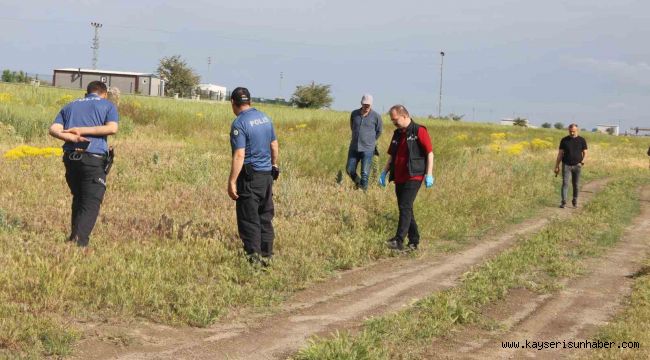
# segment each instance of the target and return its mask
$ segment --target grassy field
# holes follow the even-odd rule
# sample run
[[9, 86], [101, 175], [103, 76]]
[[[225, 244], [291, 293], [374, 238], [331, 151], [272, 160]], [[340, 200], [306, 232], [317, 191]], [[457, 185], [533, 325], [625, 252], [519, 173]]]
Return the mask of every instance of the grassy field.
[[[274, 186], [276, 209], [276, 259], [273, 268], [261, 275], [244, 262], [235, 223], [234, 203], [227, 197], [226, 186], [230, 163], [229, 127], [233, 117], [229, 104], [182, 101], [129, 96], [122, 98], [120, 132], [112, 140], [118, 156], [109, 178], [107, 194], [91, 242], [95, 253], [88, 257], [63, 243], [68, 229], [70, 196], [63, 175], [61, 159], [44, 150], [24, 156], [0, 156], [0, 355], [33, 357], [70, 354], [79, 335], [79, 321], [124, 321], [139, 318], [170, 324], [209, 325], [234, 309], [270, 310], [293, 292], [334, 273], [393, 255], [382, 246], [396, 227], [397, 213], [392, 185], [384, 190], [373, 184], [367, 193], [354, 191], [348, 179], [339, 184], [336, 176], [344, 168], [349, 140], [348, 113], [324, 110], [300, 110], [277, 106], [259, 106], [273, 118], [280, 145], [281, 178]], [[475, 241], [487, 230], [495, 230], [531, 215], [539, 207], [557, 205], [559, 180], [552, 175], [557, 144], [567, 131], [519, 129], [492, 125], [420, 120], [428, 129], [434, 143], [436, 188], [420, 192], [415, 207], [425, 252], [452, 251]], [[0, 155], [24, 144], [42, 148], [61, 146], [46, 135], [47, 128], [62, 105], [83, 94], [77, 91], [0, 84]], [[590, 157], [583, 173], [586, 180], [622, 174], [640, 174], [647, 171], [646, 140], [589, 134]], [[393, 127], [385, 116], [385, 133], [380, 140], [382, 165]]]
[[[518, 245], [466, 274], [458, 287], [438, 293], [419, 301], [407, 309], [398, 313], [368, 321], [361, 332], [355, 335], [346, 332], [338, 333], [331, 338], [314, 339], [309, 347], [301, 351], [294, 359], [356, 359], [360, 360], [391, 359], [425, 359], [430, 346], [432, 338], [447, 334], [455, 325], [471, 323], [489, 323], [490, 319], [482, 318], [480, 310], [482, 306], [503, 298], [514, 288], [525, 288], [538, 292], [545, 292], [557, 288], [561, 279], [581, 274], [581, 260], [586, 257], [599, 255], [617, 242], [624, 228], [639, 211], [639, 201], [636, 189], [640, 183], [647, 182], [638, 176], [617, 181], [595, 196], [594, 200], [586, 205], [580, 217], [554, 220], [540, 232], [530, 237]], [[643, 322], [635, 322], [636, 326], [647, 327]], [[608, 223], [603, 223], [603, 218], [608, 219]]]

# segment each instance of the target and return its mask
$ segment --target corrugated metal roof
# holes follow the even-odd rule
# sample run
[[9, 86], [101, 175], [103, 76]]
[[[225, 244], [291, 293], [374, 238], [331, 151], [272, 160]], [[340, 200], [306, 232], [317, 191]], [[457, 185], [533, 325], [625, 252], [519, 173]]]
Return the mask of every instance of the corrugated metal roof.
[[129, 72], [118, 71], [104, 70], [100, 70], [72, 68], [60, 68], [58, 69], [54, 69], [54, 71], [78, 72], [87, 73], [103, 74], [112, 75], [119, 75], [140, 76], [149, 76], [159, 78], [156, 74], [149, 73]]
[[202, 90], [221, 91], [225, 92], [227, 91], [226, 87], [215, 84], [199, 84], [198, 87]]

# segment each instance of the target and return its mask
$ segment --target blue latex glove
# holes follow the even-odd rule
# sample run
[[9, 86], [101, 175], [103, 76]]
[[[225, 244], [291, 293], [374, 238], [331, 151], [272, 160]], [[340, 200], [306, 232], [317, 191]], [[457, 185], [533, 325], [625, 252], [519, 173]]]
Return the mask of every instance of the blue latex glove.
[[379, 184], [381, 187], [385, 187], [386, 185], [386, 179], [387, 173], [384, 169], [380, 175], [379, 180]]
[[426, 175], [425, 180], [425, 185], [427, 189], [431, 188], [434, 184], [434, 180], [435, 180], [433, 176], [431, 175]]

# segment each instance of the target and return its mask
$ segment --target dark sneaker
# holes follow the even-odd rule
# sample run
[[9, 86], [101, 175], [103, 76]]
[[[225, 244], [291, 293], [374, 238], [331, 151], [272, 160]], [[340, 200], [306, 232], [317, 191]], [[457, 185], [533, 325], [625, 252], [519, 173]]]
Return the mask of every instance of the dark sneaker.
[[390, 240], [386, 242], [387, 247], [393, 250], [403, 250], [403, 243], [393, 238], [393, 239]]
[[354, 189], [357, 190], [361, 187], [360, 186], [361, 181], [360, 177], [356, 177], [353, 179], [354, 185]]
[[418, 244], [412, 243], [408, 243], [406, 250], [406, 251], [410, 252], [417, 251], [418, 247]]
[[577, 199], [573, 199], [572, 202], [573, 207], [576, 208], [577, 208]]
[[566, 204], [565, 202], [562, 202], [559, 207], [560, 208], [565, 208]]
[[272, 256], [262, 256], [260, 260], [261, 260], [261, 264], [263, 267], [267, 267], [271, 266], [272, 262]]
[[258, 254], [255, 253], [247, 255], [247, 259], [250, 264], [254, 266], [267, 267], [270, 263], [269, 259], [263, 258]]

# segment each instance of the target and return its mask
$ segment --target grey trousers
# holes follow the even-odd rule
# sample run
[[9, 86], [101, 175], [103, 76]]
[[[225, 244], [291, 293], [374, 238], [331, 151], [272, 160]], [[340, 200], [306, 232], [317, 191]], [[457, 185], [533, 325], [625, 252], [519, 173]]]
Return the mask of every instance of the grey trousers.
[[566, 203], [566, 201], [568, 194], [569, 181], [569, 177], [571, 177], [572, 186], [573, 194], [573, 199], [577, 201], [579, 189], [579, 182], [581, 171], [582, 165], [579, 164], [575, 165], [569, 165], [563, 164], [562, 171], [562, 179], [563, 179], [561, 192], [562, 200], [562, 204]]

